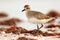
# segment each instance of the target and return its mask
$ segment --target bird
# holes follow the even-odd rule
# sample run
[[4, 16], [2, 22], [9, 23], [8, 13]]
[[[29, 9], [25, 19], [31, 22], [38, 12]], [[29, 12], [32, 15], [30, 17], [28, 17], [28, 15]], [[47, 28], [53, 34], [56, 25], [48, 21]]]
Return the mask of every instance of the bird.
[[[23, 11], [22, 9], [22, 13], [24, 10], [26, 14], [26, 18], [27, 17], [29, 22], [31, 22], [35, 24], [37, 24], [37, 28], [39, 29], [43, 27], [43, 23], [44, 24], [49, 22], [55, 18], [52, 18], [42, 13], [42, 12], [31, 10], [30, 5], [25, 5]], [[41, 24], [42, 26], [39, 28], [38, 24]]]

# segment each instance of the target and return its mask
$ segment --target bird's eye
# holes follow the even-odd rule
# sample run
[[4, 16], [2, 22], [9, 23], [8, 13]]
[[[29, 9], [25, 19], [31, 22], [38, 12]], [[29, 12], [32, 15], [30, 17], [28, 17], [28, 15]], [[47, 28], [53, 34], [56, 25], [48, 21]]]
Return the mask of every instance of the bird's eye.
[[27, 9], [29, 9], [28, 7]]

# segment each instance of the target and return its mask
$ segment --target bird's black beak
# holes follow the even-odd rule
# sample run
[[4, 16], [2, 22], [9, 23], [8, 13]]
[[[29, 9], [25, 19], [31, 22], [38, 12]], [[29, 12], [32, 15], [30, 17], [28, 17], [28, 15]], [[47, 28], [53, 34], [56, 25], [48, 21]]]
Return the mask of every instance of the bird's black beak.
[[23, 9], [22, 12], [26, 10], [24, 9]]

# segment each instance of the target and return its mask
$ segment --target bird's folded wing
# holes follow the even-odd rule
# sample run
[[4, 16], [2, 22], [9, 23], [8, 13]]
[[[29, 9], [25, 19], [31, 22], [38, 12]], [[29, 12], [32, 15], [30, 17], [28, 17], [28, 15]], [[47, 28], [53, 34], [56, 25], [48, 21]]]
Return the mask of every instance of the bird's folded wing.
[[35, 18], [40, 19], [49, 19], [50, 17], [40, 12], [33, 11], [32, 14]]

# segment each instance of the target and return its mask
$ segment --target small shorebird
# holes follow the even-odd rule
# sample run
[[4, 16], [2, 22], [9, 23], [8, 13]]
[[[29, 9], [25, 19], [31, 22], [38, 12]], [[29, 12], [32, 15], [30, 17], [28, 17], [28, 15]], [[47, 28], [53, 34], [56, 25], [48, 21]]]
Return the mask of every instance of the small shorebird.
[[[37, 24], [41, 24], [47, 23], [54, 19], [55, 18], [52, 18], [40, 12], [31, 10], [30, 6], [29, 5], [25, 5], [23, 11], [22, 9], [22, 13], [24, 10], [26, 12], [26, 16], [27, 16], [29, 22], [36, 23]], [[42, 25], [40, 28], [42, 28], [44, 26]], [[38, 30], [39, 29], [38, 25], [37, 26]]]

